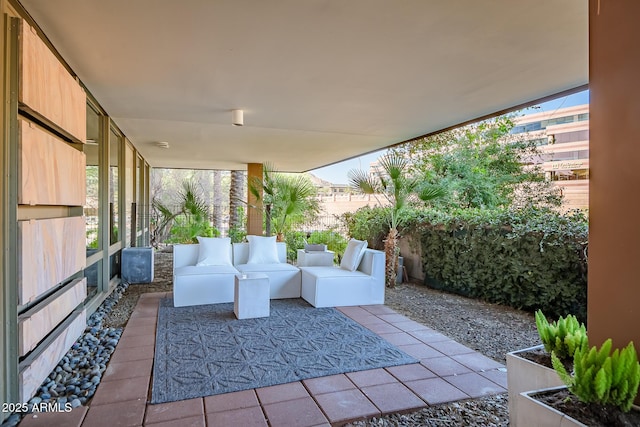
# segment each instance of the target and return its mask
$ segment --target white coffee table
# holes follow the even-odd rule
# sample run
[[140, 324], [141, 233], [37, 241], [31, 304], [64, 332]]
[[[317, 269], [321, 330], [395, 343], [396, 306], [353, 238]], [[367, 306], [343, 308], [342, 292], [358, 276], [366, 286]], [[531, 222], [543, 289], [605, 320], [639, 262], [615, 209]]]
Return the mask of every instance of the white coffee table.
[[238, 319], [243, 319], [263, 317], [268, 317], [270, 314], [270, 292], [269, 279], [267, 275], [260, 273], [235, 274], [234, 301], [234, 313]]

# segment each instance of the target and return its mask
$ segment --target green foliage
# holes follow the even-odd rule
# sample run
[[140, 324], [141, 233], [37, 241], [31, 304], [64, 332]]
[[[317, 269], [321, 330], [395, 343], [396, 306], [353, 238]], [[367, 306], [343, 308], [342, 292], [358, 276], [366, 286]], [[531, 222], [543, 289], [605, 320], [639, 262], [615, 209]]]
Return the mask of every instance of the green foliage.
[[[153, 208], [155, 213], [154, 226], [155, 224], [154, 239], [155, 244], [161, 241], [172, 243], [197, 243], [196, 236], [209, 237], [216, 237], [220, 235], [219, 231], [215, 228], [211, 226], [208, 216], [208, 209], [195, 182], [187, 180], [183, 182], [183, 188], [179, 194], [180, 202], [180, 207], [177, 212], [173, 212], [167, 207], [158, 201], [154, 199]], [[170, 236], [166, 239], [167, 230]]]
[[376, 169], [375, 175], [367, 173], [361, 170], [349, 170], [349, 179], [352, 188], [362, 193], [382, 196], [388, 201], [388, 215], [387, 219], [389, 232], [384, 240], [385, 262], [385, 282], [388, 287], [395, 287], [396, 282], [397, 266], [399, 252], [398, 241], [398, 229], [403, 223], [403, 213], [406, 208], [411, 197], [417, 194], [421, 197], [435, 198], [439, 197], [444, 193], [441, 189], [434, 186], [428, 191], [416, 192], [420, 181], [409, 174], [410, 161], [408, 157], [393, 152], [386, 155], [379, 160], [380, 169]]
[[569, 315], [565, 318], [561, 317], [555, 322], [549, 323], [540, 309], [535, 312], [536, 325], [539, 335], [546, 351], [555, 354], [562, 360], [573, 358], [574, 353], [580, 348], [588, 342], [587, 334], [585, 325], [578, 322], [577, 318], [573, 315]]
[[210, 225], [208, 221], [196, 220], [183, 216], [178, 216], [175, 220], [170, 232], [170, 236], [167, 240], [168, 243], [198, 243], [197, 236], [206, 237], [220, 237], [220, 231]]
[[541, 170], [531, 166], [532, 160], [539, 157], [540, 153], [534, 141], [526, 141], [509, 134], [514, 125], [512, 115], [504, 115], [492, 119], [444, 132], [398, 146], [392, 151], [412, 160], [410, 172], [416, 176], [425, 176], [427, 182], [444, 189], [444, 196], [434, 200], [435, 205], [446, 208], [493, 208], [513, 206], [558, 206], [562, 200], [559, 191], [546, 181]]
[[348, 174], [351, 186], [354, 190], [364, 194], [379, 195], [385, 198], [389, 206], [386, 212], [388, 216], [389, 229], [398, 229], [403, 223], [403, 212], [408, 206], [411, 196], [417, 195], [424, 201], [429, 201], [444, 196], [444, 191], [440, 186], [428, 185], [409, 173], [411, 164], [409, 158], [395, 153], [391, 153], [384, 156], [379, 160], [380, 170], [374, 175], [359, 169], [350, 170]]
[[228, 230], [228, 236], [231, 240], [232, 243], [239, 243], [244, 241], [248, 232], [242, 228], [233, 227]]
[[[319, 201], [315, 198], [316, 188], [307, 176], [300, 174], [287, 174], [274, 171], [270, 165], [265, 164], [263, 171], [263, 180], [253, 179], [249, 184], [249, 190], [256, 199], [262, 202], [265, 216], [265, 227], [267, 235], [271, 235], [272, 226], [276, 234], [282, 234], [290, 230], [295, 226], [312, 220], [319, 213]], [[259, 194], [262, 189], [262, 196]]]
[[295, 262], [297, 259], [297, 249], [303, 249], [306, 241], [306, 233], [301, 231], [290, 231], [285, 234], [285, 240], [287, 247], [287, 259]]
[[[240, 225], [232, 227], [228, 230], [228, 236], [231, 240], [232, 243], [239, 243], [244, 241], [247, 233], [245, 229]], [[237, 210], [238, 224], [246, 224], [246, 216], [242, 207], [238, 207]]]
[[607, 339], [599, 350], [595, 346], [590, 349], [586, 343], [575, 352], [574, 359], [574, 373], [570, 375], [556, 354], [552, 352], [552, 363], [554, 368], [573, 394], [577, 396], [583, 403], [596, 403], [602, 405], [612, 405], [619, 408], [625, 412], [629, 411], [638, 392], [638, 387], [640, 383], [640, 366], [634, 346], [632, 341], [621, 352], [618, 348], [611, 355], [612, 339]]
[[369, 247], [380, 250], [384, 246], [383, 241], [389, 231], [388, 217], [390, 208], [386, 207], [385, 208], [364, 206], [356, 211], [344, 213], [341, 217], [341, 221], [343, 221], [348, 231], [348, 235], [353, 238], [360, 240], [368, 240]]
[[313, 231], [307, 239], [307, 243], [312, 244], [326, 244], [328, 250], [335, 252], [335, 257], [334, 262], [339, 262], [346, 249], [348, 242], [342, 235], [335, 231], [331, 230], [325, 230], [321, 231]]
[[486, 210], [470, 209], [446, 211], [432, 209], [408, 212], [411, 216], [402, 232], [406, 236], [410, 235], [420, 244], [426, 284], [434, 288], [531, 311], [543, 308], [548, 315], [556, 318], [572, 313], [581, 321], [586, 321], [588, 223], [583, 214], [576, 212], [561, 214], [547, 209], [501, 210]]

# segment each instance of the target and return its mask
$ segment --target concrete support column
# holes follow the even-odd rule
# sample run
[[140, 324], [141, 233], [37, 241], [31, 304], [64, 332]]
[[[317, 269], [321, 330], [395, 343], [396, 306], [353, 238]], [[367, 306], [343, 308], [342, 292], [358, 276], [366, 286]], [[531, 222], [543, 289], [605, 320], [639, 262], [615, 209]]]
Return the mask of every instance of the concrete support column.
[[249, 206], [247, 210], [247, 235], [263, 235], [263, 214], [262, 205], [263, 195], [261, 185], [259, 188], [260, 198], [259, 200], [249, 191], [252, 181], [258, 180], [262, 183], [263, 175], [263, 165], [256, 163], [249, 163], [247, 166], [247, 198]]
[[640, 51], [637, 45], [640, 35], [638, 20], [640, 13], [640, 2], [636, 0], [589, 0], [589, 13], [590, 135], [590, 213], [588, 296], [588, 332], [591, 345], [599, 345], [608, 338], [612, 338], [614, 347], [623, 347], [633, 340], [637, 350], [640, 350], [640, 233], [640, 199], [637, 194], [640, 187], [640, 85], [638, 81], [640, 66]]

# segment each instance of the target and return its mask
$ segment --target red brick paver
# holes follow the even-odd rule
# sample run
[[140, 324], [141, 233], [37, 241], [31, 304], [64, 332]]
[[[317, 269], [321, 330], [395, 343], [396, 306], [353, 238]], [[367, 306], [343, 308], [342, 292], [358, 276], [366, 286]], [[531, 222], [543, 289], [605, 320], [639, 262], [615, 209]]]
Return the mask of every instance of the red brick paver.
[[55, 412], [32, 415], [24, 418], [20, 427], [51, 426], [94, 427], [118, 425], [129, 426], [219, 426], [240, 425], [244, 427], [295, 426], [330, 426], [389, 413], [412, 411], [430, 405], [481, 396], [506, 392], [506, 369], [502, 365], [432, 329], [411, 320], [384, 305], [337, 308], [342, 312], [407, 353], [419, 359], [420, 363], [314, 378], [292, 383], [155, 405], [147, 403], [150, 396], [158, 303], [167, 293], [142, 294], [125, 330], [96, 393], [89, 406], [77, 408], [70, 412]]

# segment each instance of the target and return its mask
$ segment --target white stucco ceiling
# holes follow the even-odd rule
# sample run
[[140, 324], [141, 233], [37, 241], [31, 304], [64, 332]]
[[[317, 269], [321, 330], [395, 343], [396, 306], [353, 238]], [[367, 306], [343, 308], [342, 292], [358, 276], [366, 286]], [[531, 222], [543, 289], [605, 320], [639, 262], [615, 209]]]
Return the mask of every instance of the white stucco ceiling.
[[[279, 170], [304, 171], [336, 162], [588, 83], [588, 1], [578, 0], [348, 0], [226, 0], [21, 0], [23, 4], [66, 61], [134, 145], [154, 167], [244, 169], [247, 163], [272, 162]], [[231, 126], [231, 109], [244, 109], [244, 127]], [[170, 149], [156, 148], [157, 141], [168, 141]]]

